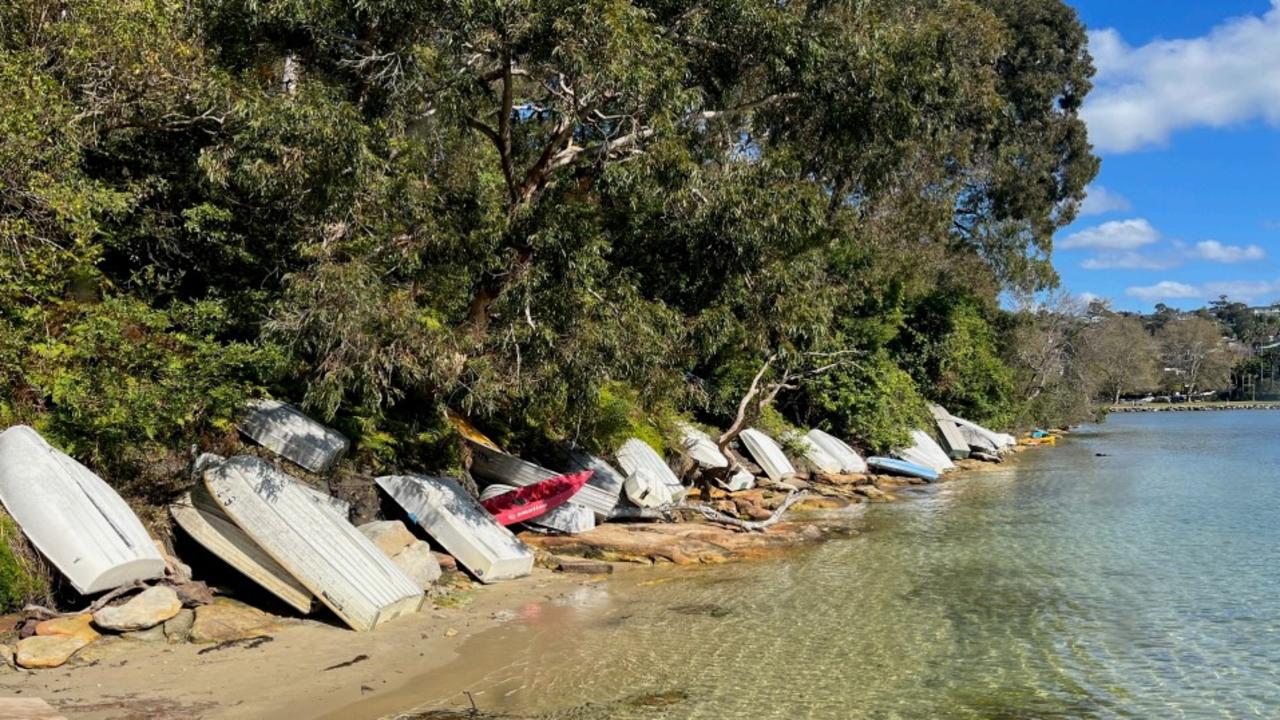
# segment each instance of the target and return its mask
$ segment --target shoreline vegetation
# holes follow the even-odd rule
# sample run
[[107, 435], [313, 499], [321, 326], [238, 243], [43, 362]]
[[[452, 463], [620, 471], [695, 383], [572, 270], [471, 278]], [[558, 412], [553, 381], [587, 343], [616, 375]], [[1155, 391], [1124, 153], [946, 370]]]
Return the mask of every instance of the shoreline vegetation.
[[[525, 532], [519, 536], [538, 550], [537, 566], [530, 576], [489, 585], [477, 584], [456, 570], [448, 570], [421, 613], [397, 619], [389, 628], [354, 634], [332, 619], [306, 619], [258, 613], [250, 633], [217, 643], [174, 643], [136, 633], [104, 637], [72, 657], [70, 663], [53, 670], [0, 673], [0, 688], [21, 689], [25, 697], [45, 697], [74, 717], [106, 718], [125, 713], [161, 718], [197, 716], [215, 718], [284, 716], [338, 718], [391, 716], [434, 697], [462, 704], [465, 688], [447, 686], [438, 680], [463, 667], [467, 677], [481, 678], [487, 663], [502, 663], [501, 656], [466, 654], [463, 645], [541, 603], [571, 602], [574, 593], [613, 577], [640, 582], [646, 570], [777, 559], [815, 544], [857, 533], [862, 510], [872, 503], [910, 501], [914, 488], [930, 484], [917, 479], [883, 475], [812, 476], [809, 481], [793, 480], [812, 492], [785, 520], [761, 532], [745, 533], [702, 520], [648, 524], [606, 524], [584, 534], [559, 536]], [[936, 483], [961, 482], [982, 472], [1016, 468], [1018, 453], [1055, 444], [1060, 432], [1013, 447], [1004, 465], [966, 459]], [[762, 488], [744, 493], [714, 492], [713, 500], [735, 499], [762, 512], [785, 497], [787, 490]], [[214, 601], [230, 608], [248, 607], [228, 598]]]

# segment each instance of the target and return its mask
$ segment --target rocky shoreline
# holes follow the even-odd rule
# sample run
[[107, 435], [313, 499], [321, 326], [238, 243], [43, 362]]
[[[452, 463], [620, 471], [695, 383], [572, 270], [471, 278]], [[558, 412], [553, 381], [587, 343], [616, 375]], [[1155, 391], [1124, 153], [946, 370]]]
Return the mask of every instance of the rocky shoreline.
[[1166, 412], [1204, 412], [1250, 410], [1280, 410], [1280, 402], [1269, 401], [1265, 402], [1198, 403], [1126, 405], [1113, 406], [1108, 410], [1112, 413], [1143, 413]]
[[[9, 616], [0, 628], [10, 639], [25, 635], [27, 652], [21, 664], [9, 645], [0, 661], [0, 694], [41, 696], [75, 717], [243, 717], [289, 713], [298, 717], [324, 715], [344, 703], [363, 703], [384, 689], [381, 685], [411, 665], [416, 673], [461, 659], [449, 652], [460, 640], [512, 617], [512, 609], [557, 597], [614, 572], [643, 572], [646, 565], [692, 566], [778, 557], [797, 548], [858, 533], [856, 520], [869, 504], [905, 499], [922, 481], [883, 475], [819, 476], [793, 483], [806, 495], [782, 521], [760, 532], [744, 532], [693, 517], [678, 522], [607, 524], [577, 535], [520, 534], [538, 552], [538, 567], [531, 578], [483, 586], [448, 564], [429, 597], [430, 611], [394, 622], [386, 631], [350, 633], [321, 618], [290, 618], [263, 612], [233, 597], [217, 597], [208, 602], [186, 597], [180, 590], [159, 585], [121, 605], [81, 614], [19, 624], [20, 617]], [[715, 490], [709, 503], [725, 512], [751, 518], [768, 517], [794, 489], [789, 484], [733, 493]], [[960, 461], [960, 469], [942, 482], [960, 481], [971, 473], [1006, 467], [976, 461]], [[356, 667], [361, 677], [383, 677], [352, 685], [331, 683], [331, 675]], [[286, 692], [269, 679], [281, 671], [293, 680]]]

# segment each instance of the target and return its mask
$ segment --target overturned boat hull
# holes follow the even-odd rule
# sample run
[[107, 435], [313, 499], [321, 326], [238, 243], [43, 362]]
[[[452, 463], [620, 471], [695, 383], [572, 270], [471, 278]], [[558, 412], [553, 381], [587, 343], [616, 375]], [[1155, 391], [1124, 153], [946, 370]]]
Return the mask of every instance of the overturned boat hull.
[[407, 512], [411, 520], [421, 527], [451, 555], [481, 581], [487, 583], [529, 575], [534, 559], [533, 551], [504, 527], [498, 524], [480, 504], [451, 479], [418, 475], [376, 477], [375, 483]]
[[[687, 490], [658, 453], [644, 441], [637, 438], [631, 438], [624, 443], [616, 453], [618, 462], [628, 477], [628, 496], [631, 497], [631, 488], [636, 484], [629, 481], [640, 472], [647, 476], [642, 479], [642, 483], [656, 482], [661, 484], [673, 502], [683, 499]], [[636, 498], [632, 497], [634, 503]]]
[[812, 429], [807, 433], [807, 437], [838, 461], [844, 474], [856, 474], [865, 472], [867, 468], [866, 462], [853, 448], [843, 441], [819, 429]]
[[313, 473], [325, 473], [334, 466], [349, 449], [349, 440], [339, 432], [317, 422], [286, 403], [268, 399], [261, 399], [249, 402], [244, 415], [238, 425], [240, 432], [261, 445]]
[[739, 437], [750, 454], [762, 468], [770, 479], [776, 482], [782, 482], [796, 476], [797, 472], [778, 444], [771, 438], [756, 429], [750, 428], [742, 431]]
[[951, 460], [962, 459], [969, 457], [970, 448], [952, 417], [945, 409], [938, 405], [930, 405], [929, 409], [935, 421], [941, 440], [941, 447], [948, 455]]
[[313, 594], [252, 540], [222, 509], [209, 495], [202, 482], [170, 506], [170, 512], [178, 526], [200, 545], [282, 601], [303, 614], [309, 614], [313, 607]]
[[418, 611], [424, 600], [422, 590], [396, 566], [376, 545], [350, 524], [298, 486], [300, 482], [253, 456], [236, 456], [204, 473], [205, 485], [214, 501], [256, 544], [353, 629], [370, 630], [393, 618]]
[[80, 594], [93, 594], [143, 580], [162, 577], [165, 567], [164, 560], [135, 513], [111, 487], [80, 463], [48, 444], [33, 428], [19, 425], [0, 432], [0, 500], [35, 547], [60, 571]]
[[928, 482], [934, 482], [938, 480], [940, 475], [937, 471], [930, 468], [903, 460], [884, 457], [871, 457], [866, 461], [869, 468], [878, 472], [922, 479]]

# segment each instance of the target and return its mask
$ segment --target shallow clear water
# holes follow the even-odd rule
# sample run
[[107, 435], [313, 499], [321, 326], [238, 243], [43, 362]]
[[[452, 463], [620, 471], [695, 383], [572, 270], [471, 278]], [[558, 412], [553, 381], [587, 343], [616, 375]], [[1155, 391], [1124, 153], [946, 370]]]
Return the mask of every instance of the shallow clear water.
[[[466, 706], [458, 691], [471, 690], [482, 709], [524, 718], [1280, 718], [1280, 411], [1123, 415], [1075, 434], [1060, 447], [1023, 454], [1015, 469], [973, 475], [931, 488], [915, 501], [873, 507], [862, 520], [863, 533], [778, 561], [686, 571], [649, 571], [591, 586], [569, 600], [531, 605], [503, 627], [463, 646], [458, 670], [434, 679], [450, 690], [419, 709]], [[478, 673], [465, 667], [468, 657], [503, 658]]]

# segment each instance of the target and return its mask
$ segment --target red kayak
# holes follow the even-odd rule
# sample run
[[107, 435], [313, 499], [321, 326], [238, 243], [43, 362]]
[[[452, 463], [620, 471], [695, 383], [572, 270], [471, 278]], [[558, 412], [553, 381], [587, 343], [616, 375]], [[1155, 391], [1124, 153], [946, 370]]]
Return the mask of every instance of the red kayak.
[[569, 501], [593, 475], [592, 469], [558, 476], [536, 483], [481, 501], [482, 506], [493, 515], [499, 524], [506, 526], [537, 518]]

